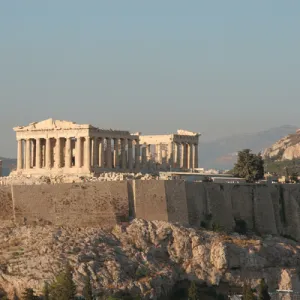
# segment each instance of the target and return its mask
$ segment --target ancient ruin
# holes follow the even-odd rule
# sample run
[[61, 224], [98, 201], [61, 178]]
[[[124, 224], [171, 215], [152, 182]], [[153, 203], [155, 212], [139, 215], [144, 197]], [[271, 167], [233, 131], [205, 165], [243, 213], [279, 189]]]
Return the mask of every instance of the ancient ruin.
[[31, 123], [27, 126], [19, 126], [14, 128], [18, 144], [17, 167], [16, 173], [21, 174], [32, 175], [65, 174], [87, 176], [91, 174], [96, 175], [106, 171], [131, 172], [162, 170], [168, 170], [175, 168], [183, 170], [196, 168], [198, 164], [198, 141], [200, 134], [182, 130], [178, 130], [177, 134], [167, 135], [141, 136], [140, 133], [132, 134], [128, 131], [107, 129], [101, 129], [88, 124], [79, 125], [73, 122], [49, 119], [44, 121]]
[[173, 169], [184, 170], [193, 170], [198, 167], [198, 144], [200, 135], [201, 134], [183, 130], [178, 130], [176, 134], [164, 135], [150, 135], [140, 136], [140, 143], [142, 146], [142, 165], [147, 167], [149, 169], [169, 170]]

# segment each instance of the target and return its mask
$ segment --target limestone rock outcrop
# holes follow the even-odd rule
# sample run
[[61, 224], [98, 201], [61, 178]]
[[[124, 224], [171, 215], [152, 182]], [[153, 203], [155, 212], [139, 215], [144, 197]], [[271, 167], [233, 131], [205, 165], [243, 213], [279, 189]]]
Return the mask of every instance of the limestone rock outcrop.
[[179, 280], [189, 279], [212, 285], [217, 285], [221, 282], [225, 282], [233, 286], [242, 286], [245, 280], [249, 280], [254, 288], [258, 284], [259, 278], [265, 277], [271, 291], [277, 288], [300, 290], [300, 283], [297, 272], [300, 262], [300, 245], [290, 240], [282, 238], [269, 236], [263, 238], [254, 236], [250, 237], [240, 236], [236, 234], [230, 235], [183, 227], [179, 225], [161, 221], [148, 222], [140, 219], [136, 219], [130, 224], [117, 225], [112, 232], [106, 232], [98, 228], [85, 229], [81, 228], [30, 227], [4, 228], [0, 230], [1, 253], [0, 258], [0, 288], [10, 296], [15, 292], [19, 294], [28, 286], [40, 292], [45, 281], [51, 281], [61, 269], [65, 263], [69, 262], [74, 269], [74, 279], [78, 288], [78, 294], [81, 294], [86, 266], [91, 273], [92, 283], [95, 293], [100, 293], [104, 291], [128, 291], [133, 294], [141, 294], [143, 299], [157, 299], [163, 292], [170, 291]]
[[269, 158], [280, 161], [281, 160], [290, 160], [300, 158], [300, 130], [297, 130], [295, 134], [291, 134], [281, 139], [274, 144], [263, 152], [263, 157], [265, 158]]

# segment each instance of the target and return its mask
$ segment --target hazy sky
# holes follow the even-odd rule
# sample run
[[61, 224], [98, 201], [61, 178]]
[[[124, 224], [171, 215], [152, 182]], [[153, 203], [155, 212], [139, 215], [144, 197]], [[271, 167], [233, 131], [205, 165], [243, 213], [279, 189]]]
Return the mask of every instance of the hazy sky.
[[241, 132], [251, 132], [285, 124], [298, 125], [300, 116], [300, 0], [256, 0], [246, 1], [236, 0], [154, 1], [46, 0], [7, 0], [0, 3], [0, 156], [16, 157], [15, 137], [12, 127], [49, 118], [72, 120], [81, 123], [89, 123], [104, 128], [126, 129], [146, 133], [161, 133], [172, 132], [179, 128], [202, 132], [204, 141]]

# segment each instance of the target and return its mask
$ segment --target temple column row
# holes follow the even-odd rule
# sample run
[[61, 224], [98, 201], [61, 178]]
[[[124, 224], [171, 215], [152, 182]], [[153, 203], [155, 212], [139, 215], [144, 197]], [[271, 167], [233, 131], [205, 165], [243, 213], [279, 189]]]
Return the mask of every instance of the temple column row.
[[[133, 157], [133, 140], [125, 138], [99, 138], [91, 138], [91, 142], [93, 145], [92, 149], [93, 157], [91, 164], [92, 167], [96, 167], [112, 169], [120, 168], [121, 169], [127, 169], [132, 170], [134, 167], [137, 171], [140, 166], [140, 148], [139, 141], [135, 140], [135, 152]], [[104, 140], [106, 140], [106, 150], [104, 144]], [[112, 140], [114, 144], [112, 149]], [[127, 145], [127, 150], [125, 149]], [[88, 151], [88, 149], [85, 150]]]
[[144, 147], [142, 149], [142, 164], [144, 168], [148, 168], [148, 162], [155, 160], [158, 164], [162, 164], [166, 162], [168, 166], [174, 168], [189, 169], [193, 169], [198, 167], [198, 143], [181, 143], [171, 142], [167, 144], [158, 143], [160, 144], [154, 144], [155, 148], [156, 156], [154, 159], [151, 155], [150, 148], [151, 144], [144, 144]]

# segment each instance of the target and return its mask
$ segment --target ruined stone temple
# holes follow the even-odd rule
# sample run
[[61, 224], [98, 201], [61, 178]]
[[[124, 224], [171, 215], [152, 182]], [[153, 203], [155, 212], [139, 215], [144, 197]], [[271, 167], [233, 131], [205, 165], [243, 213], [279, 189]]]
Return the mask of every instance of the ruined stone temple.
[[143, 146], [141, 150], [142, 161], [142, 165], [148, 165], [148, 169], [154, 169], [158, 165], [161, 170], [177, 169], [182, 170], [193, 170], [198, 167], [198, 146], [200, 134], [184, 130], [178, 130], [176, 134], [162, 135], [148, 135], [140, 136], [140, 144]]
[[198, 141], [200, 134], [187, 131], [179, 130], [177, 134], [165, 135], [143, 136], [139, 133], [132, 134], [128, 131], [107, 129], [101, 129], [88, 124], [77, 124], [73, 122], [49, 119], [39, 122], [31, 123], [27, 126], [19, 126], [14, 128], [18, 145], [17, 158], [17, 172], [30, 175], [64, 174], [83, 175], [97, 174], [106, 171], [138, 172], [142, 170], [168, 170], [173, 167], [182, 170], [192, 169], [198, 166]]

